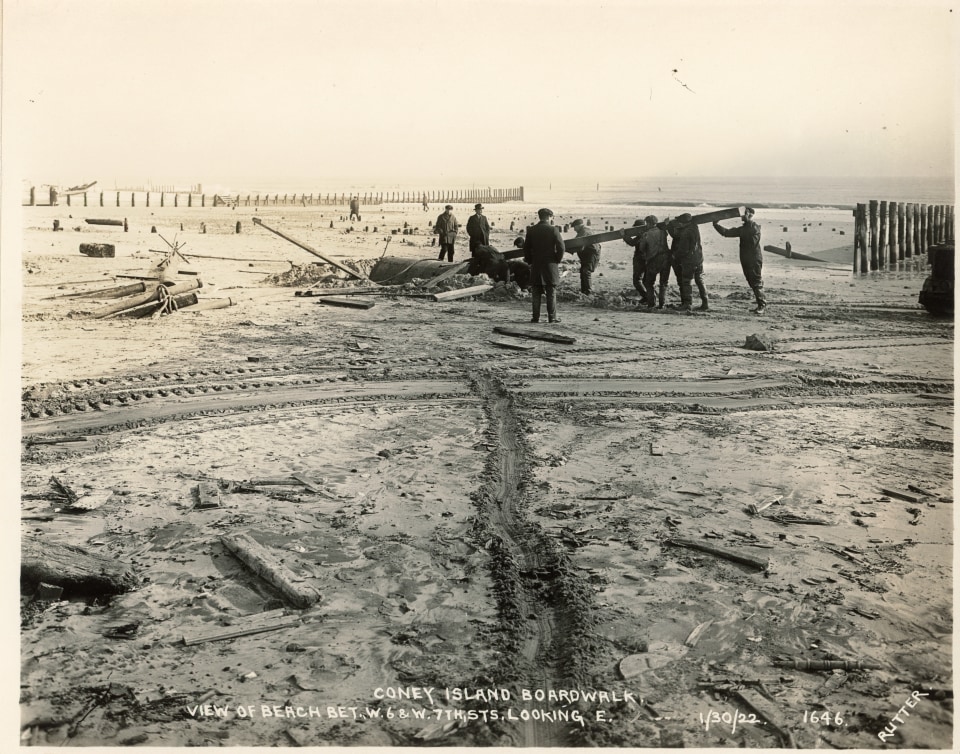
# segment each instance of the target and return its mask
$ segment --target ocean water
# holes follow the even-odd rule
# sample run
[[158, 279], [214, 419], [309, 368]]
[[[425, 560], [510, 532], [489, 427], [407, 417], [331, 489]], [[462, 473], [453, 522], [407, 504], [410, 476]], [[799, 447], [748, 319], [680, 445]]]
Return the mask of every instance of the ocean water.
[[709, 207], [752, 206], [756, 208], [797, 209], [801, 208], [852, 209], [859, 203], [866, 203], [871, 200], [953, 205], [955, 198], [955, 184], [952, 175], [934, 178], [908, 177], [845, 178], [827, 177], [755, 177], [647, 178], [605, 183], [553, 183], [525, 187], [526, 201], [562, 204], [665, 206], [676, 207]]

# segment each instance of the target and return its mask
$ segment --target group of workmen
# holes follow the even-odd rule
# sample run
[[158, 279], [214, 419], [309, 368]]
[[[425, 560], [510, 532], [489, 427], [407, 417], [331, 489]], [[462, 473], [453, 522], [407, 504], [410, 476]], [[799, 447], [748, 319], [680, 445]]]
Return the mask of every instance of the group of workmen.
[[[633, 224], [641, 229], [636, 233], [621, 232], [622, 239], [633, 248], [633, 283], [641, 298], [638, 310], [663, 309], [671, 270], [677, 279], [681, 298], [680, 311], [693, 310], [692, 287], [696, 284], [700, 299], [699, 311], [709, 311], [709, 299], [703, 279], [703, 254], [699, 227], [688, 212], [675, 217], [661, 222], [652, 214]], [[539, 222], [528, 228], [520, 246], [530, 270], [529, 282], [532, 296], [532, 322], [539, 322], [544, 297], [549, 323], [558, 322], [556, 292], [560, 279], [558, 266], [566, 250], [559, 228], [553, 225], [554, 212], [544, 207], [538, 211]], [[714, 221], [713, 228], [724, 237], [739, 237], [739, 252], [742, 271], [756, 299], [755, 313], [762, 314], [766, 307], [762, 277], [761, 227], [753, 220], [755, 210], [746, 206], [740, 227], [726, 228]], [[447, 205], [433, 227], [440, 244], [439, 260], [453, 261], [454, 245], [459, 228], [452, 205]], [[587, 242], [578, 246], [581, 292], [590, 295], [592, 276], [600, 261], [600, 243]], [[489, 244], [490, 225], [483, 213], [483, 205], [477, 203], [467, 225], [471, 256], [481, 247]], [[570, 223], [578, 239], [591, 235], [584, 222], [578, 218]]]
[[[701, 302], [699, 310], [709, 311], [708, 295], [703, 280], [703, 255], [699, 228], [689, 213], [684, 213], [675, 218], [660, 222], [653, 214], [634, 224], [643, 228], [637, 235], [620, 232], [625, 242], [634, 247], [633, 268], [633, 283], [642, 297], [638, 309], [650, 311], [656, 308], [663, 309], [671, 269], [677, 278], [681, 298], [680, 311], [692, 311], [692, 284], [696, 283]], [[559, 264], [566, 250], [559, 229], [552, 224], [553, 212], [545, 208], [538, 211], [539, 223], [529, 228], [523, 243], [524, 259], [530, 266], [530, 283], [532, 298], [532, 322], [540, 322], [542, 299], [546, 298], [548, 322], [557, 322], [556, 290], [559, 283]], [[739, 237], [740, 262], [744, 275], [756, 298], [755, 313], [762, 314], [766, 307], [762, 278], [762, 254], [760, 242], [760, 227], [753, 219], [756, 211], [746, 206], [740, 227], [726, 228], [714, 221], [713, 228], [724, 237]], [[591, 293], [590, 279], [599, 262], [600, 244], [587, 242], [576, 250], [580, 258], [581, 293]], [[571, 223], [578, 239], [589, 234], [581, 219]]]

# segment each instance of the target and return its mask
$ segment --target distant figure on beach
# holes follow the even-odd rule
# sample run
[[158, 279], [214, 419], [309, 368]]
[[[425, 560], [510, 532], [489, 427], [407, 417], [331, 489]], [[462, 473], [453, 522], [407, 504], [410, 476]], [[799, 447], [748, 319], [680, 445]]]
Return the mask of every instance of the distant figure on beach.
[[423, 192], [423, 197], [422, 204], [424, 212], [429, 210], [428, 198], [427, 197], [427, 192]]
[[[641, 303], [646, 304], [652, 295], [652, 291], [648, 292], [644, 285], [643, 279], [646, 268], [644, 256], [640, 248], [643, 236], [642, 233], [628, 239], [624, 238], [624, 242], [628, 245], [634, 248], [634, 252], [632, 261], [633, 271], [633, 283], [636, 290], [640, 293], [641, 299]], [[639, 227], [644, 225], [644, 221], [638, 219], [634, 222], [633, 227]]]
[[359, 198], [355, 196], [356, 197], [351, 198], [349, 205], [350, 211], [350, 221], [353, 221], [355, 216], [357, 221], [361, 221], [360, 210], [360, 203]]
[[485, 246], [489, 245], [490, 224], [487, 219], [482, 213], [484, 208], [482, 204], [479, 203], [475, 205], [475, 214], [468, 219], [466, 226], [467, 233], [469, 237], [469, 249], [472, 256], [479, 246]]
[[438, 258], [441, 262], [446, 254], [448, 262], [452, 262], [454, 254], [454, 246], [459, 228], [459, 224], [455, 216], [452, 213], [453, 205], [446, 205], [443, 213], [439, 215], [434, 227], [434, 233], [439, 235], [440, 254]]
[[[646, 290], [646, 302], [648, 310], [652, 310], [656, 303], [660, 309], [664, 308], [665, 297], [669, 279], [672, 260], [665, 229], [658, 225], [657, 216], [649, 215], [644, 218], [645, 229], [640, 238], [640, 242], [637, 249], [643, 258], [644, 262], [643, 285]], [[659, 276], [659, 296], [656, 302], [654, 296], [654, 286]]]
[[532, 296], [532, 315], [531, 322], [536, 323], [540, 320], [542, 297], [546, 295], [548, 320], [552, 323], [558, 323], [556, 292], [560, 279], [558, 264], [563, 258], [565, 247], [559, 229], [552, 225], [553, 212], [547, 208], [543, 208], [538, 211], [539, 222], [529, 228], [523, 244], [524, 260], [529, 266], [531, 292]]
[[[581, 263], [580, 271], [581, 293], [586, 294], [591, 294], [591, 278], [598, 265], [600, 257], [601, 245], [597, 243], [590, 243], [578, 249], [577, 253]], [[586, 237], [589, 233], [582, 219], [576, 219], [571, 224], [576, 234], [576, 238]]]
[[692, 222], [692, 216], [688, 213], [683, 213], [675, 219], [667, 222], [667, 231], [673, 240], [671, 248], [674, 268], [677, 275], [681, 298], [680, 311], [692, 311], [692, 283], [695, 279], [701, 301], [700, 310], [705, 311], [709, 309], [707, 293], [703, 281], [703, 258], [701, 240], [698, 225]]
[[752, 220], [755, 213], [754, 208], [746, 207], [742, 216], [742, 225], [738, 228], [725, 228], [715, 221], [713, 225], [714, 229], [724, 237], [738, 237], [740, 261], [743, 273], [748, 284], [754, 292], [757, 306], [751, 311], [757, 314], [763, 314], [767, 305], [763, 291], [762, 268], [761, 231], [759, 225]]

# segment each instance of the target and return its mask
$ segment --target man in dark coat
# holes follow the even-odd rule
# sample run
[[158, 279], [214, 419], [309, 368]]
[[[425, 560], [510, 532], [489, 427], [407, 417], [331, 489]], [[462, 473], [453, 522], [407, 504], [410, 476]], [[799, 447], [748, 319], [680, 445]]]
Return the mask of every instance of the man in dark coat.
[[479, 246], [489, 246], [490, 225], [486, 217], [482, 214], [483, 208], [482, 204], [475, 204], [475, 214], [468, 219], [466, 226], [467, 233], [469, 237], [469, 249], [472, 255]]
[[646, 291], [646, 302], [648, 309], [652, 310], [656, 303], [654, 289], [655, 283], [659, 275], [659, 308], [663, 308], [670, 272], [672, 260], [665, 229], [659, 226], [656, 216], [651, 215], [644, 218], [645, 231], [639, 236], [637, 247], [637, 253], [641, 255], [644, 269], [642, 284]]
[[701, 300], [700, 310], [708, 310], [708, 298], [702, 278], [703, 268], [703, 258], [701, 240], [698, 225], [692, 222], [692, 216], [688, 213], [683, 213], [674, 220], [667, 223], [666, 230], [673, 239], [671, 250], [681, 296], [681, 311], [692, 311], [692, 281], [696, 281]]
[[448, 204], [442, 214], [438, 216], [437, 220], [434, 227], [434, 233], [439, 235], [440, 254], [438, 260], [442, 261], [446, 254], [448, 262], [452, 262], [454, 254], [454, 246], [459, 228], [459, 224], [455, 216], [452, 214], [453, 206]]
[[[576, 250], [581, 263], [580, 271], [581, 287], [581, 294], [591, 294], [591, 278], [598, 265], [600, 257], [601, 245], [597, 243], [590, 243]], [[576, 234], [576, 239], [590, 235], [582, 219], [576, 219], [571, 224]]]
[[738, 228], [723, 228], [717, 221], [713, 223], [714, 229], [725, 237], [738, 237], [740, 261], [743, 273], [748, 284], [754, 292], [757, 305], [753, 312], [761, 314], [765, 311], [766, 303], [763, 291], [762, 270], [761, 231], [759, 225], [753, 221], [754, 209], [746, 206], [742, 220], [742, 226]]
[[[646, 304], [650, 295], [644, 285], [644, 276], [646, 269], [646, 265], [644, 257], [640, 249], [640, 246], [643, 235], [642, 233], [629, 239], [624, 239], [625, 243], [634, 248], [634, 252], [632, 261], [633, 271], [633, 283], [635, 288], [640, 294], [642, 303]], [[638, 227], [644, 225], [644, 221], [638, 219], [634, 223], [634, 227]]]
[[539, 223], [528, 228], [523, 245], [524, 259], [530, 267], [530, 282], [532, 297], [532, 322], [539, 322], [542, 297], [546, 293], [548, 319], [551, 323], [560, 322], [556, 310], [556, 290], [560, 280], [558, 264], [563, 258], [565, 247], [559, 229], [552, 225], [553, 211], [544, 207], [538, 211]]
[[349, 203], [350, 213], [350, 221], [354, 221], [353, 220], [355, 216], [357, 221], [361, 221], [360, 210], [360, 202], [359, 197], [352, 197]]

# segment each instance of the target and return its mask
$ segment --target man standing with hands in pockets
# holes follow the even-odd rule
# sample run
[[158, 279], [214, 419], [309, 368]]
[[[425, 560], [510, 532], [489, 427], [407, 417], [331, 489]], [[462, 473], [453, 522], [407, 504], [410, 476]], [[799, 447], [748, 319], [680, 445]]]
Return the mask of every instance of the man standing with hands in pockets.
[[556, 290], [560, 280], [558, 264], [563, 258], [565, 247], [559, 229], [552, 225], [553, 211], [544, 207], [538, 211], [539, 223], [529, 228], [523, 244], [524, 260], [529, 264], [530, 282], [532, 298], [532, 323], [539, 322], [542, 297], [546, 293], [548, 319], [550, 323], [560, 323], [556, 310]]

